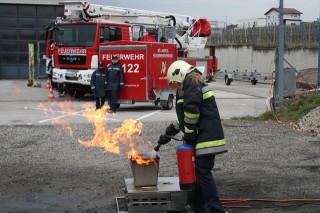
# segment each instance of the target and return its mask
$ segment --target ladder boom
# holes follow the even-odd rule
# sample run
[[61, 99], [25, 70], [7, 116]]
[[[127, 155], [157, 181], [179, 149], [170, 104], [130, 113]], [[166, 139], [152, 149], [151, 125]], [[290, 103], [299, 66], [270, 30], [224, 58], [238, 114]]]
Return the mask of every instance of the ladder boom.
[[[178, 23], [190, 26], [191, 22], [195, 19], [192, 16], [176, 14], [172, 14], [163, 12], [150, 11], [146, 10], [108, 6], [95, 4], [91, 4], [87, 1], [62, 1], [59, 3], [65, 6], [65, 10], [64, 14], [67, 19], [74, 20], [76, 21], [82, 19], [86, 21], [88, 19], [101, 17], [106, 19], [113, 20], [113, 18], [118, 18], [120, 17], [130, 23], [158, 24], [170, 24], [170, 20], [172, 22], [174, 17], [174, 24]], [[139, 21], [139, 18], [144, 21]]]
[[207, 40], [207, 36], [203, 36], [199, 37], [200, 33], [190, 36], [190, 32], [191, 32], [194, 25], [199, 19], [188, 15], [172, 14], [168, 13], [128, 8], [108, 6], [104, 5], [92, 4], [88, 1], [70, 1], [61, 1], [60, 4], [63, 4], [65, 8], [64, 13], [66, 19], [72, 21], [84, 21], [109, 22], [128, 23], [132, 25], [159, 26], [173, 26], [177, 34], [176, 40], [178, 39], [179, 41], [171, 41], [177, 43], [181, 48], [190, 49], [203, 49], [205, 44]]

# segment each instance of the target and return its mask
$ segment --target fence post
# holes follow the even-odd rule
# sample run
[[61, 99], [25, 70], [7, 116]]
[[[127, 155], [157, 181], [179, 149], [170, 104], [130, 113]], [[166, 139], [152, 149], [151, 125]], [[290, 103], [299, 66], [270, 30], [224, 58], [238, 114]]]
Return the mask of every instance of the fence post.
[[283, 101], [284, 89], [284, 29], [283, 10], [283, 0], [280, 0], [280, 18], [279, 27], [278, 42], [278, 58], [276, 68], [276, 80], [275, 85], [276, 83], [275, 89], [276, 87], [275, 97], [274, 97], [276, 102], [281, 102]]
[[318, 89], [320, 86], [320, 19], [318, 22]]

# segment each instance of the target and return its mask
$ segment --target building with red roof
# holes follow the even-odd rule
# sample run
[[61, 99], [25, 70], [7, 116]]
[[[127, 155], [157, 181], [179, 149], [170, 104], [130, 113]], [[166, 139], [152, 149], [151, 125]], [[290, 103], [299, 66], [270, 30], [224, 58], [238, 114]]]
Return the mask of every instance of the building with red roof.
[[[285, 25], [300, 25], [301, 21], [301, 14], [303, 13], [293, 8], [283, 8], [283, 17]], [[280, 8], [271, 8], [264, 14], [266, 17], [266, 25], [269, 26], [277, 26], [279, 25], [280, 17]]]

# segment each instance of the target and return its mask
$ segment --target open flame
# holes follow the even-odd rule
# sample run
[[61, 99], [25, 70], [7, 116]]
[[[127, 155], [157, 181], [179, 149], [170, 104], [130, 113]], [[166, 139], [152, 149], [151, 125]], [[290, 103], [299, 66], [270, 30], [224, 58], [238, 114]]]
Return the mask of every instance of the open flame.
[[[108, 108], [104, 107], [98, 110], [95, 110], [91, 107], [86, 104], [82, 106], [85, 110], [82, 115], [87, 118], [90, 123], [93, 123], [95, 129], [93, 132], [93, 137], [91, 140], [85, 141], [78, 139], [79, 143], [87, 147], [98, 147], [102, 148], [106, 152], [110, 152], [118, 154], [127, 154], [128, 158], [137, 161], [138, 164], [148, 164], [151, 162], [157, 163], [155, 162], [156, 153], [152, 154], [151, 147], [151, 143], [144, 141], [141, 137], [142, 123], [132, 119], [128, 119], [123, 122], [120, 127], [110, 130], [106, 130], [106, 112]], [[138, 153], [147, 153], [151, 157], [146, 158], [143, 154]]]
[[[103, 107], [96, 111], [91, 103], [86, 103], [81, 106], [84, 110], [81, 115], [87, 119], [89, 123], [92, 123], [94, 127], [93, 135], [92, 139], [86, 141], [78, 139], [79, 143], [87, 147], [101, 147], [105, 152], [109, 152], [117, 154], [126, 155], [130, 159], [137, 162], [139, 164], [145, 164], [147, 165], [152, 162], [157, 165], [155, 158], [158, 157], [156, 153], [151, 147], [151, 143], [142, 139], [141, 135], [142, 129], [142, 123], [132, 119], [127, 119], [117, 128], [111, 130], [107, 129], [107, 107]], [[46, 115], [59, 113], [59, 116], [51, 120], [51, 124], [56, 126], [65, 128], [69, 131], [69, 135], [73, 137], [73, 130], [69, 121], [62, 118], [66, 117], [78, 115], [76, 111], [70, 107], [70, 101], [65, 101], [63, 102], [52, 102], [49, 107], [43, 103], [39, 103], [37, 107], [44, 111]], [[58, 107], [59, 110], [53, 109]]]
[[[62, 112], [62, 116], [60, 116], [51, 120], [51, 124], [56, 125], [54, 126], [62, 127], [68, 130], [70, 136], [73, 136], [73, 130], [68, 120], [62, 119], [65, 116], [73, 116], [77, 114], [77, 112], [73, 109], [72, 109], [70, 105], [71, 101], [66, 101], [62, 102], [52, 102], [50, 105], [50, 107], [46, 106], [44, 103], [40, 103], [36, 106], [44, 111], [46, 115], [51, 114], [55, 114], [59, 112], [61, 114]], [[59, 106], [57, 107], [61, 110], [54, 110], [53, 106]]]

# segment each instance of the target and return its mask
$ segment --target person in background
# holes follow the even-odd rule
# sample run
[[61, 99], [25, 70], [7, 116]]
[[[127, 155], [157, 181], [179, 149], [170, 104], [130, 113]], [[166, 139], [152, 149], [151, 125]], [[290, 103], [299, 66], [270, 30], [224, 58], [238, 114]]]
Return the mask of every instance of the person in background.
[[57, 83], [57, 88], [59, 97], [66, 97], [66, 84], [64, 83], [59, 83], [58, 85]]
[[112, 57], [112, 63], [108, 65], [107, 72], [107, 80], [108, 84], [107, 88], [110, 108], [108, 112], [111, 113], [116, 113], [118, 94], [119, 90], [123, 88], [124, 86], [124, 73], [121, 65], [118, 60], [118, 56], [114, 55]]
[[96, 102], [96, 110], [102, 108], [100, 107], [104, 106], [107, 87], [107, 77], [105, 69], [104, 71], [104, 66], [102, 62], [100, 62], [98, 63], [98, 67], [92, 74], [90, 83], [92, 92], [94, 94]]
[[204, 213], [206, 204], [211, 213], [225, 213], [226, 211], [223, 207], [219, 199], [218, 191], [212, 173], [215, 161], [215, 155], [227, 152], [226, 142], [225, 142], [223, 129], [218, 109], [213, 92], [208, 86], [202, 76], [200, 71], [196, 68], [184, 61], [179, 60], [172, 63], [168, 69], [167, 78], [169, 85], [173, 85], [177, 87], [176, 100], [176, 112], [178, 121], [170, 124], [166, 129], [165, 134], [161, 135], [157, 143], [162, 145], [171, 141], [170, 137], [175, 135], [182, 131], [184, 135], [183, 138], [184, 142], [194, 147], [196, 155], [194, 159], [195, 169], [195, 173], [197, 181], [197, 186], [189, 195], [188, 199], [193, 213]]

